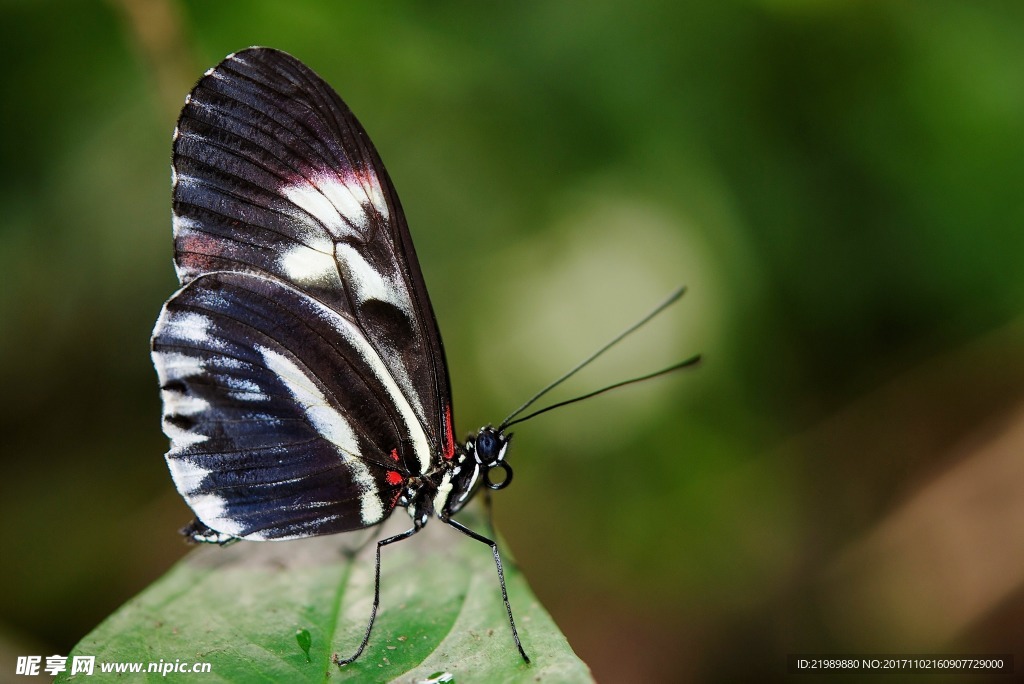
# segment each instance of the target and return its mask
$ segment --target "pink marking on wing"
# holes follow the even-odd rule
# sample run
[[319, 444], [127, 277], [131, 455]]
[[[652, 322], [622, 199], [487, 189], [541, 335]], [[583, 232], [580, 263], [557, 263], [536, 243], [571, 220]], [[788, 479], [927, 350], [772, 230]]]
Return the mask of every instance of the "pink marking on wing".
[[217, 250], [217, 246], [213, 240], [204, 235], [192, 233], [177, 238], [176, 250], [178, 254], [178, 260], [184, 270], [196, 272], [214, 269], [216, 255], [209, 252]]

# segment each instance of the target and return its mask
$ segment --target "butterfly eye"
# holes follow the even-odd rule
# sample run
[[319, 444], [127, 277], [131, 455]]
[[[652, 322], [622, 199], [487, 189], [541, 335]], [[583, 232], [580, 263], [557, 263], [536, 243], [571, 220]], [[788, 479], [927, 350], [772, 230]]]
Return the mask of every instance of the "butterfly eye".
[[493, 428], [489, 427], [485, 427], [479, 431], [476, 439], [475, 448], [475, 457], [477, 462], [482, 465], [489, 466], [494, 466], [502, 460], [504, 453], [504, 448], [507, 443], [507, 439], [505, 438]]
[[[483, 455], [489, 455], [493, 453], [496, 445], [496, 439], [489, 433], [483, 432], [478, 436], [477, 447], [478, 451]], [[489, 458], [485, 458], [485, 460], [490, 460]]]

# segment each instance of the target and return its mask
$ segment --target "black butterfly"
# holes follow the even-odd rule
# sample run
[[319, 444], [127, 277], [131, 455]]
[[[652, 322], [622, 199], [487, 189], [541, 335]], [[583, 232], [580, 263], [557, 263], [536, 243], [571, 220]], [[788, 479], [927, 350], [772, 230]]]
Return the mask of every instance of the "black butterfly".
[[530, 662], [517, 635], [496, 544], [452, 519], [481, 485], [498, 490], [510, 483], [513, 472], [505, 460], [511, 436], [504, 431], [521, 408], [498, 427], [485, 426], [463, 444], [455, 442], [449, 380], [441, 338], [398, 197], [366, 132], [332, 88], [295, 58], [274, 49], [252, 48], [231, 55], [207, 72], [188, 96], [173, 137], [173, 219], [176, 270], [182, 286], [164, 306], [153, 333], [152, 356], [161, 384], [164, 432], [172, 441], [166, 459], [176, 486], [197, 517], [183, 532], [192, 541], [283, 540], [355, 530], [379, 524], [399, 505], [412, 516], [412, 529], [377, 542], [374, 608], [361, 645], [344, 664], [357, 658], [368, 642], [379, 600], [380, 548], [416, 534], [432, 516], [492, 548], [514, 641], [524, 661]]

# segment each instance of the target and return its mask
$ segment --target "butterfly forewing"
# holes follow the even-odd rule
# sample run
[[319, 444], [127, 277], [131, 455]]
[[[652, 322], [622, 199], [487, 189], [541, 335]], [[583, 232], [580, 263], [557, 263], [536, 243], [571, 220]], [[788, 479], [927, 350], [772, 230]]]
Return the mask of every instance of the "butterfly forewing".
[[165, 430], [173, 441], [168, 458], [179, 489], [208, 526], [235, 536], [275, 538], [337, 532], [378, 522], [374, 500], [388, 513], [397, 498], [397, 475], [427, 473], [434, 460], [453, 453], [449, 384], [441, 341], [400, 204], [377, 154], [359, 123], [330, 87], [300, 62], [280, 51], [254, 47], [231, 56], [209, 71], [188, 97], [174, 136], [173, 191], [175, 263], [183, 288], [166, 306], [154, 332], [154, 358], [165, 394]]
[[386, 172], [365, 131], [331, 87], [297, 60], [279, 51], [262, 48], [238, 52], [207, 73], [192, 92], [180, 117], [174, 144], [175, 261], [183, 284], [203, 273], [226, 270], [271, 274], [290, 283], [338, 311], [354, 317], [407, 393], [433, 444], [440, 444], [447, 428], [437, 423], [450, 404], [447, 374], [440, 338], [401, 207]]

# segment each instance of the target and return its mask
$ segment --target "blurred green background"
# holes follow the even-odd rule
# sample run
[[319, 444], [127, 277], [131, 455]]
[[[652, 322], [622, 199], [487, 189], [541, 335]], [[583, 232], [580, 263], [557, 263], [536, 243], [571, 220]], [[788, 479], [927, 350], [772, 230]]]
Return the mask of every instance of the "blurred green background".
[[331, 82], [370, 132], [402, 197], [447, 345], [460, 433], [497, 420], [646, 311], [680, 283], [690, 288], [680, 304], [558, 392], [560, 399], [703, 352], [702, 367], [567, 408], [516, 427], [515, 485], [496, 496], [496, 519], [516, 560], [577, 651], [601, 681], [725, 681], [741, 675], [784, 676], [786, 654], [800, 652], [1014, 652], [1024, 668], [1024, 4], [1019, 2], [750, 0], [745, 2], [397, 3], [8, 0], [0, 4], [0, 118], [0, 426], [5, 560], [0, 568], [0, 679], [12, 675], [14, 655], [62, 653], [187, 551], [175, 530], [190, 518], [165, 469], [156, 380], [148, 358], [148, 337], [160, 305], [176, 287], [170, 259], [170, 135], [184, 95], [205, 69], [241, 47], [264, 43], [293, 53]]

